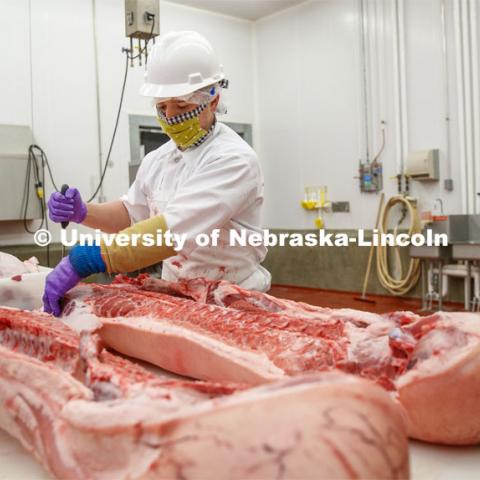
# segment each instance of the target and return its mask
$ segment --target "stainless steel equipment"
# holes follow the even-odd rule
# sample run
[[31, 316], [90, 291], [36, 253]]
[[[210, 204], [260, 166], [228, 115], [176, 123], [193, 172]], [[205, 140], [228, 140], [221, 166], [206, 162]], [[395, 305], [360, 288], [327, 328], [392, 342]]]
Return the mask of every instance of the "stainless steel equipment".
[[[29, 147], [33, 142], [32, 132], [29, 126], [13, 125], [0, 125], [0, 221], [31, 219], [39, 219], [42, 215], [40, 204], [37, 197], [33, 178], [26, 183], [26, 177], [28, 162], [28, 151]], [[28, 195], [28, 209], [24, 212], [24, 203]]]
[[434, 233], [444, 233], [448, 235], [448, 244], [458, 244], [474, 242], [480, 242], [480, 215], [450, 215], [445, 217], [445, 220], [438, 220], [431, 223], [428, 227]]
[[[442, 296], [443, 284], [443, 266], [448, 263], [451, 257], [451, 246], [416, 246], [410, 245], [410, 256], [421, 260], [421, 280], [422, 302], [422, 307], [421, 311], [426, 311], [433, 310], [433, 304], [435, 300], [438, 302], [438, 310], [442, 310], [443, 306]], [[428, 289], [428, 277], [435, 267], [438, 269], [438, 292]]]
[[[466, 261], [468, 270], [465, 294], [465, 304], [470, 306], [471, 311], [480, 311], [480, 299], [475, 294], [472, 299], [471, 288], [471, 266], [480, 263], [480, 215], [451, 215], [442, 220], [433, 221], [424, 231], [425, 235], [428, 228], [434, 234], [446, 234], [448, 238], [448, 246], [434, 246], [410, 247], [410, 255], [422, 260], [422, 309], [432, 309], [434, 300], [438, 300], [438, 309], [442, 310], [442, 288], [443, 268], [448, 261]], [[438, 269], [438, 291], [430, 291], [425, 287], [428, 273], [436, 268]]]
[[[130, 47], [129, 51], [131, 63], [133, 67], [133, 60], [137, 59], [140, 66], [147, 63], [148, 59], [148, 43], [152, 38], [155, 42], [155, 37], [159, 35], [159, 0], [125, 0], [125, 34], [130, 40]], [[137, 50], [135, 53], [133, 43], [135, 38], [138, 43]], [[142, 40], [145, 42], [142, 47]]]
[[[473, 265], [480, 265], [480, 215], [468, 215], [465, 222], [466, 226], [462, 231], [464, 234], [463, 238], [454, 242], [452, 246], [452, 258], [459, 261], [462, 260], [466, 261], [467, 269], [468, 298], [470, 299], [471, 295], [470, 291], [471, 281], [471, 271]], [[476, 293], [470, 301], [471, 309], [473, 311], [480, 311], [480, 297]]]
[[[155, 36], [159, 35], [159, 0], [125, 0], [125, 35], [130, 38], [148, 40], [152, 35]], [[152, 25], [152, 19], [154, 23]]]

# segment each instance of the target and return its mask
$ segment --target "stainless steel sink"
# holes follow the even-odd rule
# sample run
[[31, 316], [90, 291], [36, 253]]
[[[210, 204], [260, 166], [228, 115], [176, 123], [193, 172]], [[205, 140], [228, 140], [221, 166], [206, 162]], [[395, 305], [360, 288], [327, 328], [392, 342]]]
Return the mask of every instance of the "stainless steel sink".
[[476, 261], [480, 260], [480, 243], [476, 242], [472, 242], [468, 243], [460, 243], [452, 245], [452, 258], [455, 260], [471, 260]]
[[[433, 304], [433, 296], [436, 295], [438, 302], [438, 308], [442, 310], [442, 295], [437, 293], [442, 291], [443, 266], [451, 260], [455, 261], [466, 260], [468, 269], [465, 294], [466, 309], [471, 304], [474, 312], [476, 303], [480, 304], [480, 299], [474, 297], [472, 302], [470, 289], [471, 279], [471, 264], [480, 261], [480, 215], [449, 215], [443, 220], [437, 220], [431, 223], [423, 230], [423, 234], [427, 235], [427, 230], [431, 230], [432, 234], [446, 234], [448, 238], [448, 245], [439, 247], [431, 246], [415, 247], [410, 245], [410, 255], [422, 260], [422, 299], [424, 308], [431, 308]], [[430, 292], [430, 286], [426, 287], [426, 267], [431, 268], [433, 263], [437, 264], [439, 279], [438, 291]]]
[[430, 224], [426, 229], [431, 229], [433, 233], [447, 234], [449, 244], [480, 244], [480, 215], [448, 215], [445, 220], [435, 221]]
[[425, 245], [423, 246], [419, 246], [409, 245], [409, 253], [412, 258], [439, 260], [441, 259], [446, 261], [451, 258], [451, 246], [429, 246]]

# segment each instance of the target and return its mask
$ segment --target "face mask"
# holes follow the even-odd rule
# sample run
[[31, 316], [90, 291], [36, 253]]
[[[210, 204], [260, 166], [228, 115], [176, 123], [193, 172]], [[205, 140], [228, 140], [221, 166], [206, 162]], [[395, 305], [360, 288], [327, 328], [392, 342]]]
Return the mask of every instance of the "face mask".
[[209, 133], [200, 126], [199, 117], [200, 113], [206, 108], [207, 104], [203, 104], [191, 111], [182, 114], [167, 118], [165, 116], [160, 110], [157, 111], [158, 115], [157, 119], [164, 132], [173, 140], [180, 150], [185, 150], [191, 147], [200, 145]]

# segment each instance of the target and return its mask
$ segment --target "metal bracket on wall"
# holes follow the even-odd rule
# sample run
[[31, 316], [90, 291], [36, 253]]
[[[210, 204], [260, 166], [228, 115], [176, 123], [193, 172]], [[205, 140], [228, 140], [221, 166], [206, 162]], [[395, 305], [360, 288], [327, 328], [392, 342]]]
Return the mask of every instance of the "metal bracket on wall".
[[332, 208], [332, 212], [337, 213], [349, 213], [350, 211], [350, 202], [346, 201], [340, 201], [336, 202], [332, 202], [331, 206]]

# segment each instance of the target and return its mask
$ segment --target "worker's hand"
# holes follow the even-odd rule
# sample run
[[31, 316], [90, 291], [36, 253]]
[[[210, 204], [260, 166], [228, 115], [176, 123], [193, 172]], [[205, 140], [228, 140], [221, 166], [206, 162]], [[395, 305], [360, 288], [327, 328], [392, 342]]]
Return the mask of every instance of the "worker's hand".
[[86, 204], [82, 199], [79, 191], [75, 188], [68, 188], [64, 196], [61, 192], [56, 192], [51, 195], [47, 204], [49, 212], [49, 216], [52, 221], [57, 223], [68, 222], [82, 223], [87, 214], [87, 208]]
[[68, 256], [63, 258], [53, 271], [47, 275], [44, 293], [43, 297], [44, 311], [58, 317], [61, 313], [60, 301], [62, 297], [82, 279], [77, 273], [73, 267]]

